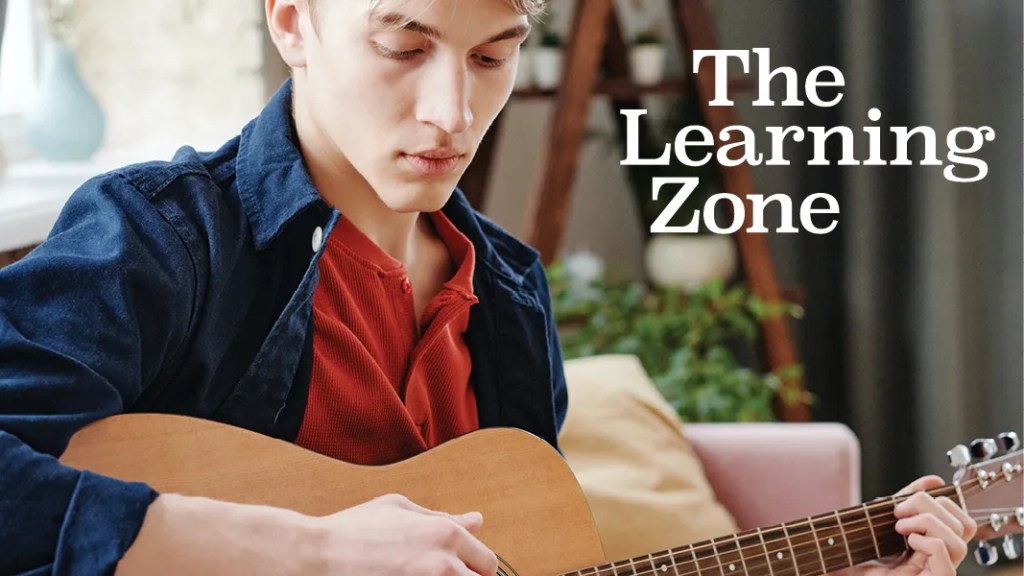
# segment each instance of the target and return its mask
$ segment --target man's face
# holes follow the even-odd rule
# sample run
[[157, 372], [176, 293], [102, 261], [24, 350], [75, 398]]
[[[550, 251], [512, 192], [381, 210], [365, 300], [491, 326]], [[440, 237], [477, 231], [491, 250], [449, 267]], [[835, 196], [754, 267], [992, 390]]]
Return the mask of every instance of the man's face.
[[383, 0], [371, 9], [371, 0], [322, 0], [317, 9], [316, 26], [306, 17], [299, 18], [304, 40], [305, 66], [297, 72], [297, 94], [317, 129], [316, 153], [328, 156], [342, 172], [365, 180], [387, 206], [398, 212], [428, 212], [441, 209], [475, 154], [482, 137], [511, 95], [521, 45], [528, 31], [527, 17], [517, 14], [505, 0]]

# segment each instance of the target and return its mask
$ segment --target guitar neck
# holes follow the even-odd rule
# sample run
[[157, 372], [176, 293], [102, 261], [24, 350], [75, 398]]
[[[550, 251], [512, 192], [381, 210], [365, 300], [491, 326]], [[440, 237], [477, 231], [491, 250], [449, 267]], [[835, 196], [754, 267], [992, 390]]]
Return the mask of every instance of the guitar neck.
[[[639, 557], [569, 573], [564, 576], [817, 576], [902, 552], [907, 549], [904, 537], [895, 531], [894, 508], [904, 497], [894, 497], [804, 519], [712, 539]], [[955, 488], [950, 485], [929, 492], [936, 496], [955, 496]]]

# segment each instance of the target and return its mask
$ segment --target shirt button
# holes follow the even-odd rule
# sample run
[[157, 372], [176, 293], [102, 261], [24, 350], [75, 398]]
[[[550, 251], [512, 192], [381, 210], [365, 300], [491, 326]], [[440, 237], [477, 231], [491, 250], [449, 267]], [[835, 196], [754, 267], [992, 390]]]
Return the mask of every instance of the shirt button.
[[411, 292], [412, 288], [410, 280], [408, 278], [404, 278], [401, 284], [401, 288], [403, 293], [408, 294]]
[[318, 226], [313, 230], [312, 241], [312, 248], [313, 252], [318, 252], [322, 246], [323, 242], [323, 229]]

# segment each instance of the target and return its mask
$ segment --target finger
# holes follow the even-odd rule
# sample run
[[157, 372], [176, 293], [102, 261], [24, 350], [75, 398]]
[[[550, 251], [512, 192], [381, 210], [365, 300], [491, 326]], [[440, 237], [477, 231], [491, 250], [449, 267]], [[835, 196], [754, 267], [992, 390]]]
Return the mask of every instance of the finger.
[[481, 513], [477, 512], [471, 512], [463, 514], [452, 514], [441, 511], [431, 510], [416, 503], [402, 495], [396, 494], [391, 494], [380, 498], [403, 509], [430, 516], [445, 518], [450, 520], [470, 530], [478, 530], [483, 524], [483, 518]]
[[937, 502], [952, 514], [960, 521], [964, 528], [963, 532], [961, 532], [961, 536], [964, 540], [969, 541], [973, 539], [977, 533], [978, 529], [978, 523], [964, 510], [949, 498], [942, 497], [937, 499]]
[[945, 484], [944, 480], [940, 477], [935, 475], [929, 475], [919, 478], [899, 491], [896, 496], [911, 494], [920, 491], [939, 487]]
[[895, 507], [894, 512], [895, 517], [899, 519], [908, 518], [918, 515], [931, 514], [948, 526], [955, 532], [958, 537], [962, 537], [965, 531], [964, 521], [957, 515], [944, 506], [936, 499], [920, 491]]
[[[480, 573], [474, 571], [464, 564], [462, 561], [448, 553], [443, 555], [438, 555], [421, 567], [420, 573], [435, 574], [453, 574], [457, 576], [480, 576]], [[494, 576], [492, 573], [486, 576]]]
[[478, 531], [483, 525], [483, 516], [478, 512], [471, 512], [466, 514], [456, 515], [451, 515], [450, 518], [455, 522], [469, 531], [474, 532]]
[[931, 538], [917, 534], [912, 534], [908, 539], [908, 545], [914, 550], [927, 556], [928, 571], [934, 576], [956, 576], [956, 567], [960, 562], [954, 563], [949, 555], [948, 550], [942, 541], [936, 538]]
[[941, 541], [947, 550], [947, 556], [955, 559], [957, 564], [965, 558], [967, 553], [967, 545], [958, 535], [954, 533], [951, 527], [943, 523], [931, 514], [923, 514], [900, 520], [896, 524], [896, 532], [908, 537], [915, 535], [921, 535]]
[[452, 548], [458, 557], [473, 573], [491, 576], [496, 574], [498, 566], [497, 558], [495, 554], [467, 530], [460, 526], [456, 537], [452, 543]]

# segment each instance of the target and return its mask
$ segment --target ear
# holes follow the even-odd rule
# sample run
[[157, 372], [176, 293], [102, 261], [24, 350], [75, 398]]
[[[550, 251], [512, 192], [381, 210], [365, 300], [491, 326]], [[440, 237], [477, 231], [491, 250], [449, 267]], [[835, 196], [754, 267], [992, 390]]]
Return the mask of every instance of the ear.
[[305, 41], [300, 18], [309, 18], [308, 0], [265, 0], [266, 19], [270, 36], [285, 63], [293, 69], [306, 67]]

